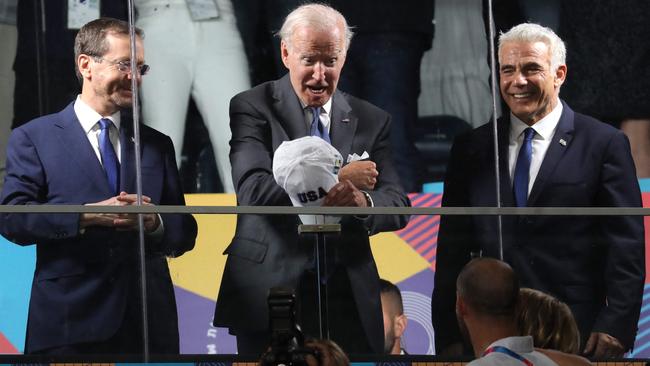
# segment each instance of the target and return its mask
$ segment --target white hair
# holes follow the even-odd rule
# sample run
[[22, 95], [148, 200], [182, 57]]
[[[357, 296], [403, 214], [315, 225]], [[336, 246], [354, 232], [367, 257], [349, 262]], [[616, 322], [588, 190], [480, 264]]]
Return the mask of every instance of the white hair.
[[329, 6], [322, 4], [312, 3], [300, 6], [287, 15], [281, 29], [275, 34], [291, 48], [291, 39], [297, 28], [306, 26], [321, 31], [330, 30], [335, 28], [342, 24], [345, 32], [344, 38], [346, 51], [349, 47], [350, 43], [354, 33], [348, 25], [346, 20], [341, 13]]
[[551, 55], [551, 69], [554, 73], [560, 65], [566, 65], [566, 48], [564, 42], [550, 28], [532, 23], [522, 23], [512, 28], [505, 33], [501, 33], [499, 37], [498, 48], [499, 56], [504, 43], [511, 42], [544, 42], [549, 48]]

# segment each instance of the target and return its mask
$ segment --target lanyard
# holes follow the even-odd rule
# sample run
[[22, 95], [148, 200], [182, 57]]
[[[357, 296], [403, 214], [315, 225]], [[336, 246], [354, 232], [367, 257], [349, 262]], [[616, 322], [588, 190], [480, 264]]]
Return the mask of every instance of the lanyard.
[[523, 357], [515, 352], [505, 347], [501, 346], [495, 346], [489, 348], [484, 352], [483, 356], [485, 356], [491, 353], [496, 352], [502, 353], [514, 358], [520, 361], [526, 365], [527, 366], [533, 366], [533, 363]]

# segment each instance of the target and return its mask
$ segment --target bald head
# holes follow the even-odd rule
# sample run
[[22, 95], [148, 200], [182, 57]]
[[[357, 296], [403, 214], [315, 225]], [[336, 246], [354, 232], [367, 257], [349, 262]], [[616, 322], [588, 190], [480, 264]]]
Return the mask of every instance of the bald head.
[[512, 269], [507, 263], [491, 258], [478, 258], [469, 262], [460, 273], [457, 279], [457, 293], [460, 298], [477, 313], [487, 316], [498, 317], [510, 317], [514, 316], [517, 300], [519, 293], [519, 282], [517, 277]]

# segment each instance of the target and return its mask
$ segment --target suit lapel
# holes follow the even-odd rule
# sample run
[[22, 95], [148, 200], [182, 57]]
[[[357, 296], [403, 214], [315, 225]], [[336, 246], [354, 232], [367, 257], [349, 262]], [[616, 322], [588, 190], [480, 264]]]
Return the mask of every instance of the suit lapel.
[[90, 144], [87, 136], [74, 112], [74, 103], [71, 103], [62, 111], [58, 113], [59, 119], [53, 124], [57, 127], [54, 132], [57, 136], [62, 146], [65, 146], [71, 163], [76, 164], [79, 172], [87, 177], [90, 183], [95, 185], [98, 191], [105, 192], [107, 196], [112, 196], [108, 181], [102, 166], [98, 159], [94, 150]]
[[120, 179], [120, 190], [129, 193], [134, 193], [136, 189], [135, 149], [135, 144], [133, 132], [132, 120], [129, 109], [129, 112], [121, 112], [120, 142], [121, 156]]
[[290, 82], [289, 73], [276, 82], [273, 93], [274, 103], [274, 109], [278, 117], [279, 122], [290, 140], [306, 136], [309, 134], [303, 111], [302, 106]]
[[[353, 113], [349, 104], [341, 92], [337, 90], [333, 96], [330, 126], [330, 136], [332, 144], [341, 154], [345, 162], [351, 151], [354, 135], [357, 127], [358, 119]], [[361, 150], [358, 154], [363, 154]]]
[[497, 130], [498, 132], [498, 149], [499, 161], [501, 202], [503, 207], [509, 207], [514, 206], [514, 195], [509, 170], [509, 142], [510, 124], [509, 115], [502, 117], [498, 120]]
[[528, 206], [534, 206], [535, 202], [543, 190], [545, 185], [554, 172], [556, 166], [568, 148], [573, 137], [574, 125], [574, 113], [563, 101], [563, 110], [555, 133], [553, 136], [541, 166], [534, 183], [528, 199]]

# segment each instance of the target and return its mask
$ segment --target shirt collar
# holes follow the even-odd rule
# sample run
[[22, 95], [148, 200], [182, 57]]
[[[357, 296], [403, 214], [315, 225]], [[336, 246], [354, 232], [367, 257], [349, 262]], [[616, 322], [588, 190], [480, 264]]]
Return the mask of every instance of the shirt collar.
[[90, 132], [96, 125], [98, 121], [102, 118], [106, 118], [110, 119], [118, 130], [119, 132], [121, 118], [120, 117], [120, 113], [119, 111], [107, 117], [103, 117], [98, 113], [91, 107], [81, 99], [79, 94], [74, 104], [74, 110], [77, 117], [82, 127], [86, 134]]
[[562, 102], [558, 100], [557, 104], [551, 112], [532, 126], [529, 126], [522, 121], [511, 112], [510, 115], [510, 136], [511, 140], [514, 140], [521, 136], [524, 130], [529, 127], [532, 127], [536, 133], [535, 137], [540, 138], [544, 140], [548, 140], [552, 138], [559, 121], [562, 114], [563, 108]]
[[[321, 107], [321, 114], [327, 114], [329, 117], [331, 109], [332, 105], [332, 98], [331, 98], [322, 106]], [[304, 109], [310, 107], [300, 100], [303, 110]]]
[[513, 336], [500, 339], [494, 342], [488, 346], [486, 350], [492, 347], [499, 346], [505, 347], [517, 353], [529, 353], [534, 350], [534, 346], [532, 336]]

